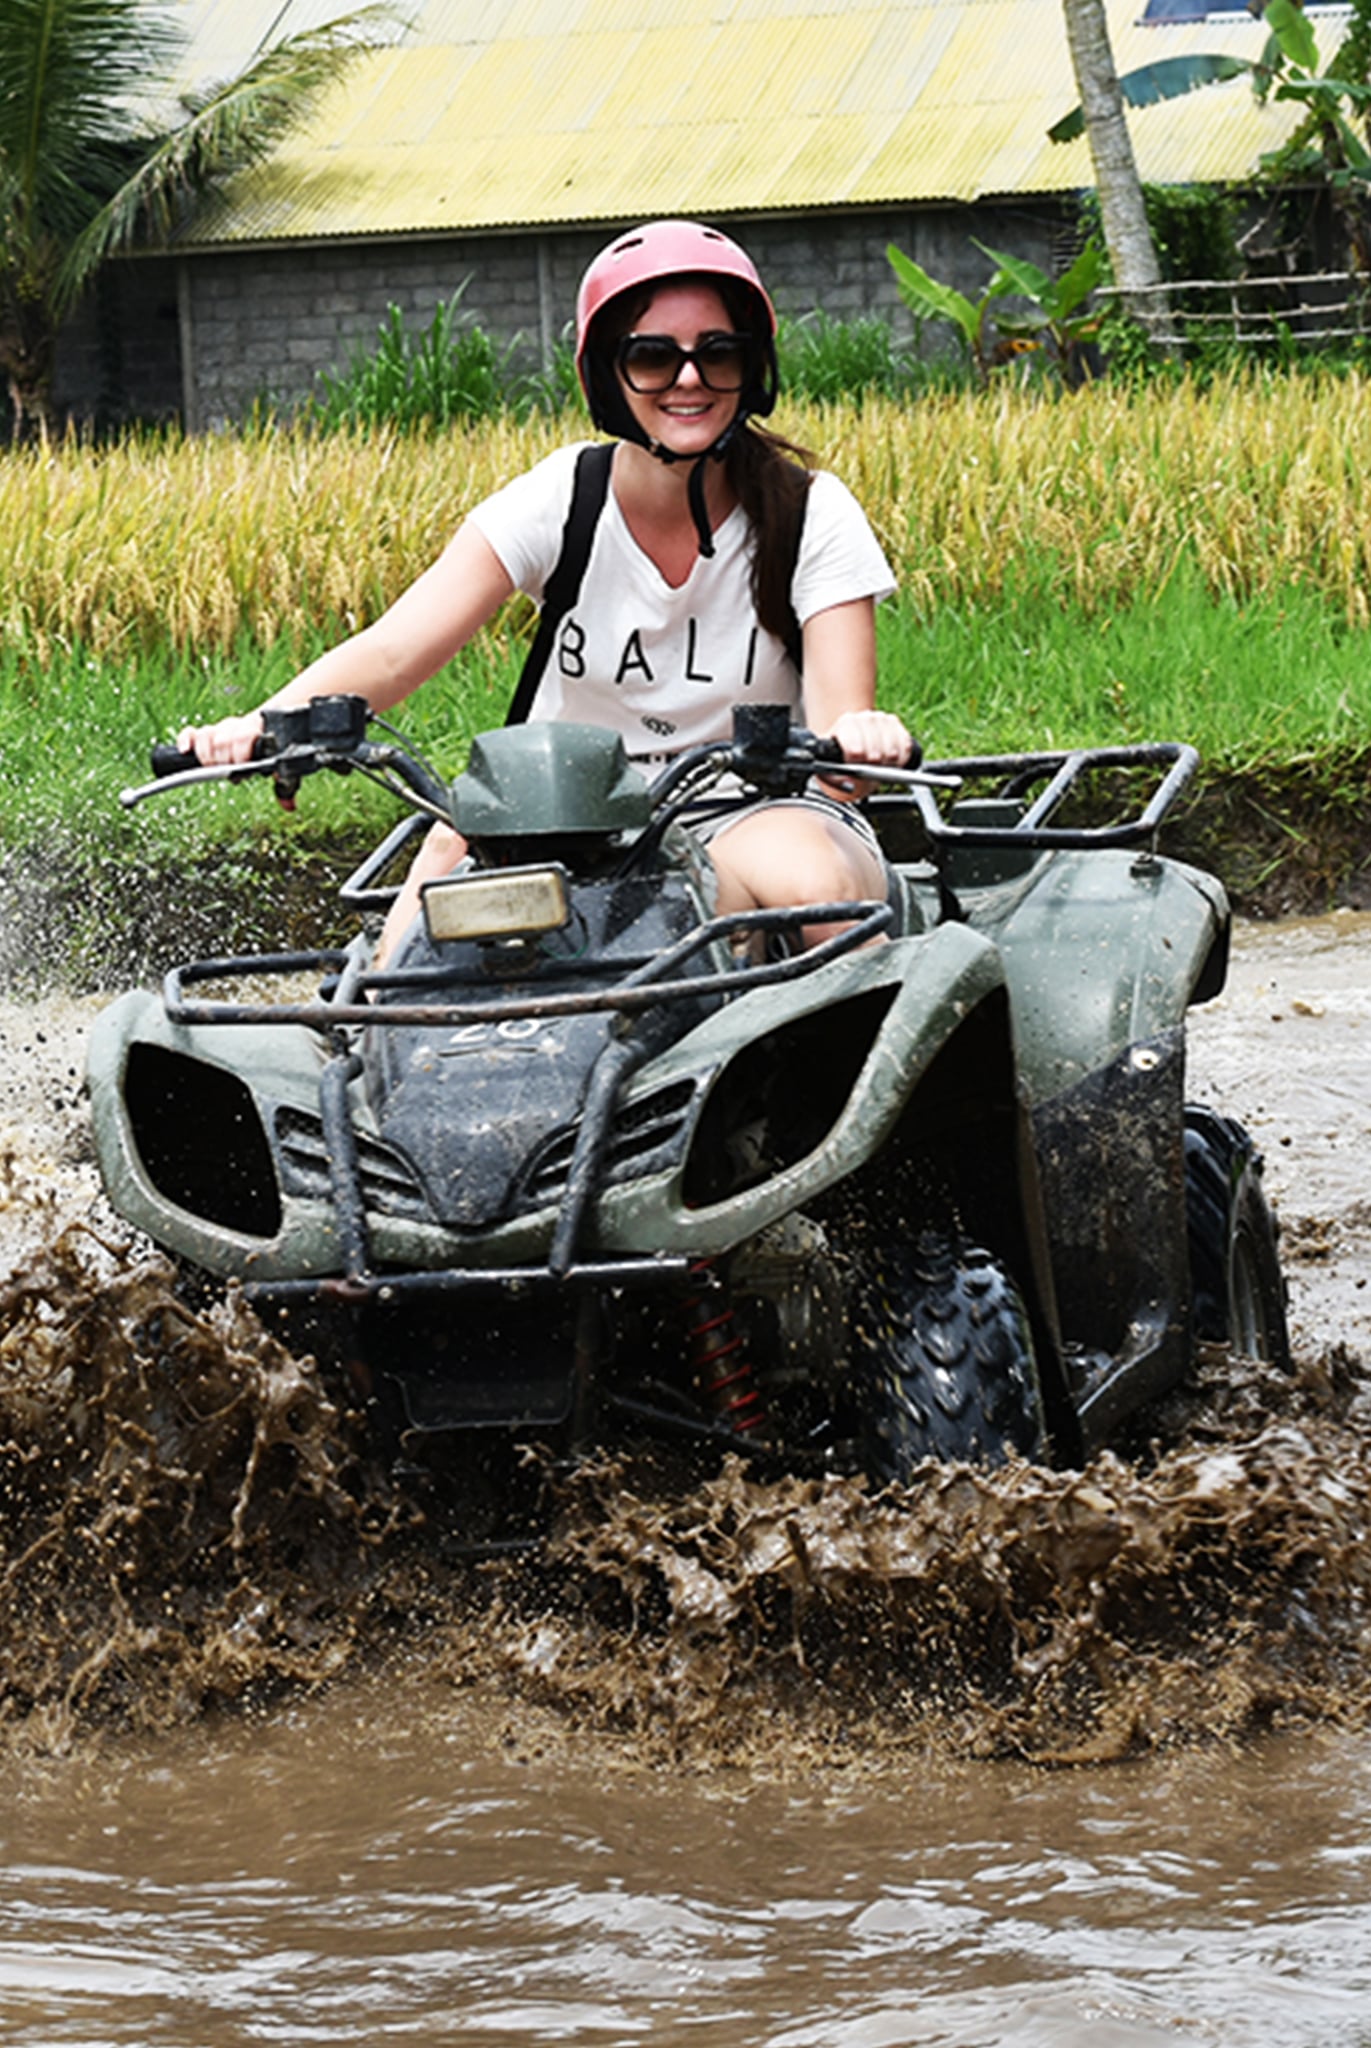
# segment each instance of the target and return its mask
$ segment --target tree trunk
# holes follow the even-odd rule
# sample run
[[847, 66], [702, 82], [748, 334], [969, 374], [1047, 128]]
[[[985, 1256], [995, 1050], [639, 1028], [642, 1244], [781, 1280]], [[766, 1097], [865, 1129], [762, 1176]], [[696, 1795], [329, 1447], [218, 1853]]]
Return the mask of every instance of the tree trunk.
[[1095, 172], [1104, 235], [1122, 307], [1156, 340], [1171, 333], [1169, 304], [1165, 293], [1154, 288], [1161, 284], [1161, 273], [1145, 209], [1143, 194], [1113, 59], [1104, 0], [1063, 0], [1067, 34]]
[[0, 373], [4, 376], [11, 407], [11, 438], [14, 443], [35, 439], [48, 440], [52, 430], [52, 387], [55, 353], [55, 337], [42, 319], [32, 316], [32, 309], [21, 307], [12, 324], [0, 332]]

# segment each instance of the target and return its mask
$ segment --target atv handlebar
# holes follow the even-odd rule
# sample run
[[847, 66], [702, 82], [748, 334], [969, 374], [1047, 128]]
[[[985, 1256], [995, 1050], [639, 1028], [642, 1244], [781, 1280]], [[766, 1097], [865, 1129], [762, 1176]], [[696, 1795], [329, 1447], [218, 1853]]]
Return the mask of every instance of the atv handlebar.
[[327, 769], [341, 774], [356, 770], [408, 794], [416, 809], [448, 820], [448, 784], [396, 736], [393, 743], [368, 739], [368, 726], [376, 719], [365, 699], [356, 696], [332, 695], [315, 697], [304, 706], [264, 709], [263, 730], [246, 761], [205, 765], [194, 752], [185, 752], [168, 743], [156, 743], [149, 752], [154, 781], [122, 791], [119, 800], [127, 809], [162, 790], [210, 781], [237, 781], [260, 775], [271, 775], [278, 799], [289, 802], [305, 776]]
[[[848, 775], [904, 792], [873, 800], [873, 809], [913, 803], [935, 859], [955, 845], [1056, 849], [1147, 845], [1196, 772], [1199, 757], [1190, 745], [1161, 743], [946, 760], [924, 767], [917, 744], [904, 767], [847, 759], [838, 741], [791, 725], [787, 706], [748, 705], [735, 708], [733, 738], [693, 747], [672, 760], [651, 783], [654, 818], [644, 843], [729, 775], [769, 797], [797, 794], [815, 775], [840, 765]], [[166, 743], [152, 748], [153, 782], [120, 793], [125, 808], [161, 791], [206, 782], [271, 775], [278, 797], [289, 802], [304, 777], [325, 768], [337, 773], [360, 772], [408, 802], [413, 813], [451, 823], [450, 786], [395, 733], [387, 742], [368, 738], [371, 725], [391, 731], [359, 696], [324, 696], [301, 706], [263, 711], [263, 731], [248, 761], [210, 766]], [[1112, 824], [1065, 826], [1055, 822], [1067, 801], [1093, 777], [1110, 770], [1141, 771], [1153, 778], [1150, 795], [1135, 814]], [[944, 816], [936, 796], [989, 778], [1001, 799], [991, 807], [956, 805]]]
[[[449, 787], [396, 736], [395, 745], [368, 739], [368, 725], [380, 722], [362, 697], [331, 695], [315, 697], [303, 706], [263, 710], [263, 731], [246, 761], [203, 765], [198, 756], [164, 742], [153, 745], [149, 757], [154, 781], [124, 790], [119, 799], [126, 809], [164, 790], [212, 781], [237, 781], [261, 775], [271, 775], [279, 798], [290, 800], [304, 777], [325, 768], [342, 773], [355, 769], [406, 788], [419, 809], [447, 819]], [[751, 705], [735, 708], [733, 738], [690, 749], [670, 764], [652, 783], [653, 805], [659, 807], [684, 783], [729, 773], [768, 795], [795, 794], [822, 768], [842, 766], [858, 777], [954, 788], [956, 782], [918, 774], [919, 751], [916, 745], [909, 766], [901, 770], [846, 759], [840, 742], [791, 725], [787, 706]]]
[[915, 741], [907, 764], [899, 768], [847, 758], [839, 741], [791, 724], [788, 707], [781, 705], [742, 705], [734, 708], [732, 739], [696, 746], [674, 759], [653, 782], [652, 795], [658, 808], [685, 785], [730, 774], [769, 796], [798, 794], [824, 768], [840, 766], [856, 779], [935, 788], [956, 788], [957, 780], [921, 772], [921, 751]]

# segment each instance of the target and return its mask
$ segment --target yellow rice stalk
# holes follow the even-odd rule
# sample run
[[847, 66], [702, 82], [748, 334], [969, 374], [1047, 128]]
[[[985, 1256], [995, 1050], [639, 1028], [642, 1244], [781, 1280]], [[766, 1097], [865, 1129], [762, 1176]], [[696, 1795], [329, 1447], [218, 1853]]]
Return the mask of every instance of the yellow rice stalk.
[[[1242, 600], [1303, 585], [1354, 627], [1371, 624], [1371, 391], [1362, 377], [1339, 381], [1233, 379], [1207, 389], [1098, 386], [1052, 401], [1004, 385], [986, 394], [782, 409], [776, 424], [845, 477], [870, 513], [909, 601], [919, 610], [1003, 605], [1033, 586], [1098, 616], [1140, 599], [1159, 601], [1183, 566], [1216, 598]], [[131, 439], [99, 450], [77, 444], [0, 455], [0, 639], [35, 648], [80, 642], [98, 654], [172, 646], [207, 653], [227, 651], [243, 634], [261, 643], [367, 620], [434, 557], [472, 503], [567, 437], [565, 423], [496, 420], [431, 438], [315, 436], [285, 428], [250, 436]]]

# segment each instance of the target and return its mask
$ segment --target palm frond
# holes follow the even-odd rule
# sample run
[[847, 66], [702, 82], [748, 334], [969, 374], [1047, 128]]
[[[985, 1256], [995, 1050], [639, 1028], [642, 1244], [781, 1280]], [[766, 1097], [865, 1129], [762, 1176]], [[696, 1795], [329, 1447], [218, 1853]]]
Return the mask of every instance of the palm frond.
[[406, 24], [387, 0], [377, 2], [264, 49], [242, 73], [186, 98], [187, 118], [152, 144], [72, 245], [60, 285], [69, 304], [102, 261], [137, 241], [166, 242], [209, 187], [262, 160], [287, 134], [312, 114], [320, 99], [361, 56], [392, 39]]
[[147, 90], [147, 78], [164, 72], [184, 43], [182, 32], [154, 0], [0, 0], [0, 47], [4, 53], [0, 90], [0, 156], [27, 218], [51, 219], [51, 225], [75, 232], [113, 186], [119, 151], [141, 125], [134, 106]]

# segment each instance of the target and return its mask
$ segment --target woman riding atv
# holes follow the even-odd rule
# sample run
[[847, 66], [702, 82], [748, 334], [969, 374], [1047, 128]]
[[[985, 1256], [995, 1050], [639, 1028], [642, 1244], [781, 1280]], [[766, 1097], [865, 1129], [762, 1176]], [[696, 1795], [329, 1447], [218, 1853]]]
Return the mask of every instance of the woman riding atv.
[[[582, 443], [560, 450], [474, 508], [439, 558], [374, 623], [307, 666], [267, 703], [291, 707], [323, 694], [354, 694], [384, 712], [447, 664], [518, 588], [548, 608], [550, 660], [520, 710], [535, 720], [569, 718], [617, 730], [633, 760], [650, 767], [694, 744], [727, 737], [735, 702], [785, 703], [808, 728], [838, 740], [846, 759], [898, 766], [913, 746], [902, 720], [875, 707], [875, 602], [894, 588], [888, 565], [860, 507], [836, 476], [804, 467], [802, 451], [752, 422], [771, 413], [777, 392], [774, 307], [749, 256], [718, 230], [686, 221], [661, 221], [621, 234], [593, 260], [581, 283], [576, 310], [578, 372], [595, 426], [610, 437], [603, 510], [580, 514], [584, 560], [569, 601], [553, 607], [549, 583], [570, 554]], [[876, 841], [842, 778], [802, 797], [732, 813], [709, 837], [721, 913], [884, 896], [887, 873]], [[420, 883], [449, 871], [465, 853], [461, 837], [442, 825], [432, 830], [388, 919], [377, 960], [387, 957], [417, 908]], [[207, 764], [247, 760], [262, 730], [261, 710], [180, 732], [179, 745]]]

